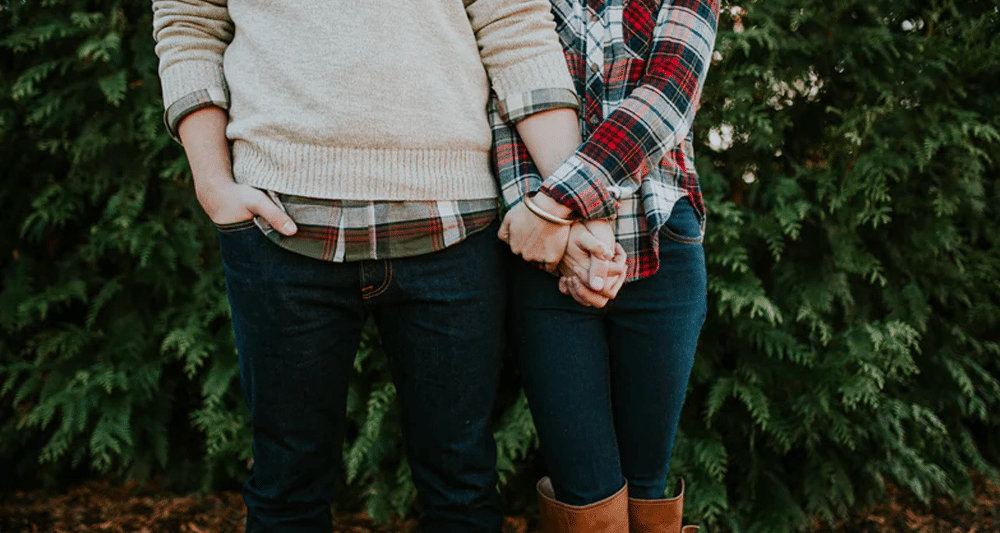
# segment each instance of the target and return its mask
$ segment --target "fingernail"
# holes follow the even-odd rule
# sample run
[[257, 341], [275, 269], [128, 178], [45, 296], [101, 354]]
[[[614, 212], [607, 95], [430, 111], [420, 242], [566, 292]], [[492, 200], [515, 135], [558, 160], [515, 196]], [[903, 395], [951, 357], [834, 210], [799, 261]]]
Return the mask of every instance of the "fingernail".
[[591, 288], [595, 290], [599, 290], [603, 289], [604, 283], [604, 278], [596, 276], [591, 279]]
[[281, 232], [287, 235], [290, 235], [295, 233], [297, 229], [293, 221], [289, 220], [282, 227]]

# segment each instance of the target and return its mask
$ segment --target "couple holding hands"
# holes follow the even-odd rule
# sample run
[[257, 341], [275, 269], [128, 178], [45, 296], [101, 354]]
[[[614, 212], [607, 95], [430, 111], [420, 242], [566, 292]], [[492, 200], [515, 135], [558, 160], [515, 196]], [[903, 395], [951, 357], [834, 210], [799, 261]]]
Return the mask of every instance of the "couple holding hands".
[[673, 442], [706, 306], [703, 203], [693, 163], [691, 125], [711, 58], [718, 22], [719, 0], [410, 0], [351, 2], [255, 0], [152, 0], [167, 128], [186, 150], [199, 203], [217, 226], [240, 364], [241, 386], [252, 422], [254, 467], [244, 486], [248, 532], [329, 532], [340, 470], [349, 374], [365, 320], [373, 317], [390, 358], [401, 408], [404, 445], [419, 499], [422, 532], [501, 531], [491, 414], [506, 345], [516, 354], [550, 476], [537, 484], [543, 532], [681, 532], [682, 496], [664, 499]]

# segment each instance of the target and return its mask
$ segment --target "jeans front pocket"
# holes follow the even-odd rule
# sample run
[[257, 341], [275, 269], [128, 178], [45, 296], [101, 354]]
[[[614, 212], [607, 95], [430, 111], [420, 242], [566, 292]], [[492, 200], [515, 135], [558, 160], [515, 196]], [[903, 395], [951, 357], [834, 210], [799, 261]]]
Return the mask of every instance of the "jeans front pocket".
[[703, 241], [704, 229], [703, 217], [698, 213], [687, 199], [682, 199], [675, 204], [670, 216], [661, 230], [662, 235], [676, 242], [683, 244], [698, 244]]
[[246, 220], [222, 224], [214, 224], [217, 230], [221, 233], [234, 233], [256, 227], [255, 219], [251, 218]]

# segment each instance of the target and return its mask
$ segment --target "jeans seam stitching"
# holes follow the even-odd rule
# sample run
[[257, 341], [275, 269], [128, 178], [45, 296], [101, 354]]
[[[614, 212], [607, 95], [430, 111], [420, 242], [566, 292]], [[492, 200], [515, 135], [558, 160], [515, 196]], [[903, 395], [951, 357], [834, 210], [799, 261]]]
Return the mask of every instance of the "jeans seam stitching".
[[369, 298], [373, 298], [379, 296], [387, 291], [393, 277], [392, 262], [388, 260], [384, 260], [386, 267], [386, 272], [383, 283], [376, 289], [370, 292], [367, 296]]
[[361, 283], [360, 284], [361, 294], [362, 298], [368, 298], [368, 294], [367, 283], [365, 273], [364, 263], [362, 260], [358, 265]]

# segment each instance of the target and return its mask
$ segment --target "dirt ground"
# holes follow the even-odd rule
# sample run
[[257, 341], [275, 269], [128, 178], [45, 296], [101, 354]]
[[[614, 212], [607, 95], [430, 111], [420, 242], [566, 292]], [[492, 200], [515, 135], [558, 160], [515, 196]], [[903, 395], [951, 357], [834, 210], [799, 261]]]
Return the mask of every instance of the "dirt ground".
[[[166, 494], [152, 485], [122, 484], [101, 480], [84, 484], [59, 494], [48, 491], [17, 492], [6, 494], [0, 504], [0, 533], [55, 533], [98, 532], [121, 533], [216, 533], [242, 531], [243, 505], [238, 492], [224, 492], [207, 495], [183, 496]], [[836, 527], [818, 525], [814, 533], [1000, 533], [1000, 485], [981, 480], [977, 484], [976, 498], [969, 504], [937, 500], [926, 506], [892, 488], [887, 501]], [[334, 529], [334, 533], [379, 533], [416, 531], [414, 519], [387, 525], [377, 524], [364, 515], [338, 515]], [[508, 517], [505, 522], [506, 533], [525, 533], [535, 526], [535, 517]]]

